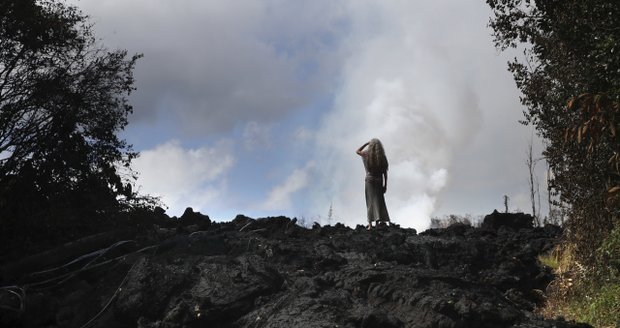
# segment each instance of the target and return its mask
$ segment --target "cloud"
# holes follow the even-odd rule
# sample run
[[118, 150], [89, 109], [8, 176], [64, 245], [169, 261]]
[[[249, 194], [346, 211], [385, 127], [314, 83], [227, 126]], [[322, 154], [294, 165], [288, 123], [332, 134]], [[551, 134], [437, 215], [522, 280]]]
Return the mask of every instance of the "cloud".
[[293, 135], [293, 139], [297, 144], [304, 145], [311, 141], [315, 137], [313, 131], [306, 127], [299, 127], [294, 131]]
[[307, 104], [334, 84], [329, 82], [331, 73], [341, 59], [338, 41], [346, 31], [343, 11], [339, 5], [327, 0], [306, 2], [272, 0], [260, 1], [245, 0], [232, 2], [215, 0], [193, 1], [143, 0], [72, 0], [84, 11], [93, 15], [98, 35], [105, 38], [107, 46], [123, 48], [146, 55], [138, 63], [135, 74], [139, 87], [132, 98], [136, 113], [131, 118], [133, 122], [145, 122], [165, 118], [183, 134], [191, 136], [211, 136], [230, 131], [241, 122], [268, 122], [275, 121]]
[[253, 150], [257, 148], [262, 150], [266, 149], [270, 149], [272, 146], [272, 142], [271, 140], [272, 136], [271, 127], [265, 124], [260, 124], [257, 122], [253, 121], [246, 124], [243, 132], [244, 146], [246, 150]]
[[310, 162], [300, 169], [296, 169], [280, 184], [272, 188], [267, 198], [259, 207], [264, 210], [269, 211], [280, 211], [280, 213], [291, 209], [292, 203], [292, 195], [306, 187], [309, 181], [310, 173], [309, 171], [313, 169], [315, 165], [314, 162]]
[[[253, 210], [260, 201], [264, 208], [281, 209], [283, 215], [325, 215], [333, 203], [334, 218], [350, 225], [365, 223], [363, 167], [354, 150], [373, 136], [383, 140], [390, 163], [390, 179], [386, 200], [393, 220], [401, 225], [425, 229], [430, 215], [470, 213], [483, 215], [502, 205], [502, 195], [509, 195], [519, 207], [527, 194], [523, 152], [531, 131], [516, 122], [523, 117], [519, 94], [505, 65], [509, 58], [500, 56], [493, 46], [488, 22], [490, 11], [485, 2], [443, 1], [391, 1], [351, 0], [339, 1], [243, 0], [231, 2], [212, 0], [169, 1], [165, 0], [70, 0], [92, 16], [98, 34], [110, 48], [118, 47], [146, 54], [135, 69], [137, 91], [131, 96], [135, 111], [128, 128], [134, 144], [152, 149], [142, 150], [144, 190], [156, 190], [177, 207], [201, 204], [209, 208], [229, 206], [228, 211]], [[235, 139], [235, 147], [217, 145], [204, 148], [216, 153], [209, 157], [196, 158], [177, 141], [150, 148], [155, 142], [178, 137], [186, 143]], [[155, 173], [158, 166], [155, 159], [144, 161], [154, 151], [199, 164], [196, 168], [172, 161], [175, 174]], [[229, 188], [236, 190], [235, 199], [225, 203], [222, 196]], [[291, 172], [289, 178], [272, 184], [280, 172]], [[316, 163], [312, 169], [305, 167], [308, 162]], [[248, 147], [266, 152], [248, 152]], [[161, 175], [167, 182], [158, 182]]]
[[182, 147], [179, 141], [174, 140], [157, 146], [153, 149], [143, 150], [138, 158], [133, 161], [132, 167], [140, 173], [137, 182], [142, 193], [163, 197], [162, 201], [169, 207], [168, 213], [172, 215], [180, 215], [185, 208], [190, 206], [197, 210], [205, 210], [217, 205], [217, 202], [225, 191], [225, 176], [234, 164], [234, 157], [230, 151], [230, 145], [224, 142], [210, 148], [204, 147], [193, 149], [187, 149]]
[[[337, 89], [334, 110], [325, 116], [317, 133], [317, 148], [315, 158], [322, 158], [316, 170], [318, 182], [313, 194], [315, 213], [324, 213], [331, 203], [340, 220], [352, 225], [365, 223], [364, 174], [363, 167], [354, 150], [374, 136], [382, 140], [390, 163], [388, 192], [386, 200], [392, 219], [401, 225], [422, 230], [427, 228], [430, 216], [436, 211], [440, 199], [451, 182], [453, 167], [462, 159], [475, 162], [485, 158], [466, 151], [481, 133], [483, 121], [498, 108], [490, 107], [484, 98], [496, 98], [486, 75], [490, 68], [507, 75], [503, 60], [498, 64], [486, 25], [488, 15], [483, 5], [477, 7], [457, 1], [437, 2], [411, 2], [403, 1], [374, 3], [350, 2], [354, 33], [351, 37], [351, 55], [343, 71], [341, 88]], [[482, 133], [486, 138], [497, 126]], [[498, 148], [494, 144], [484, 156]], [[508, 124], [517, 125], [516, 119]], [[514, 130], [504, 129], [508, 133]]]

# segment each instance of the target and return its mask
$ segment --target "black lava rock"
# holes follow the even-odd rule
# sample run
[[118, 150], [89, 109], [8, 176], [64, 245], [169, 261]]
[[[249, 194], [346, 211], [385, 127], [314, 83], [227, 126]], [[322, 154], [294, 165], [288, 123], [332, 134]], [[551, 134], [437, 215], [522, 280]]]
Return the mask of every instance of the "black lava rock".
[[[494, 213], [486, 217], [482, 229], [459, 225], [417, 234], [415, 230], [391, 226], [373, 230], [351, 229], [340, 224], [307, 229], [284, 217], [256, 219], [240, 216], [231, 222], [217, 223], [189, 209], [179, 220], [195, 224], [196, 220], [210, 223], [203, 230], [191, 232], [179, 230], [173, 236], [152, 238], [150, 244], [132, 248], [124, 255], [93, 262], [92, 266], [50, 284], [36, 286], [36, 277], [21, 285], [26, 291], [22, 313], [0, 310], [0, 324], [19, 327], [80, 327], [88, 322], [91, 327], [492, 327], [589, 327], [583, 324], [537, 318], [532, 311], [543, 299], [539, 296], [553, 276], [537, 263], [537, 255], [550, 249], [561, 232], [558, 228], [532, 228], [530, 217], [523, 215]], [[19, 299], [9, 299], [17, 307]]]

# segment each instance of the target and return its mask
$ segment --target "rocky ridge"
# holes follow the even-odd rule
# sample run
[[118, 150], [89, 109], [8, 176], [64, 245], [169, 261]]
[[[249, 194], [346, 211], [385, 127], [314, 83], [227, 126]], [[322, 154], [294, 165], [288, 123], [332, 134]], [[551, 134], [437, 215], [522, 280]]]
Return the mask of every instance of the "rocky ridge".
[[86, 249], [79, 243], [83, 254], [59, 261], [45, 261], [40, 259], [63, 258], [49, 255], [5, 266], [2, 270], [2, 287], [0, 295], [0, 323], [8, 327], [561, 327], [590, 327], [586, 325], [562, 320], [544, 320], [534, 314], [534, 309], [544, 301], [544, 290], [553, 277], [549, 269], [538, 264], [537, 255], [551, 250], [562, 230], [556, 226], [533, 228], [530, 215], [495, 213], [487, 216], [480, 228], [457, 224], [444, 229], [432, 229], [421, 233], [396, 226], [382, 226], [370, 231], [361, 226], [352, 229], [343, 225], [303, 227], [286, 217], [254, 219], [239, 215], [232, 222], [214, 223], [206, 216], [188, 210], [180, 219], [164, 219], [138, 232], [116, 234]]

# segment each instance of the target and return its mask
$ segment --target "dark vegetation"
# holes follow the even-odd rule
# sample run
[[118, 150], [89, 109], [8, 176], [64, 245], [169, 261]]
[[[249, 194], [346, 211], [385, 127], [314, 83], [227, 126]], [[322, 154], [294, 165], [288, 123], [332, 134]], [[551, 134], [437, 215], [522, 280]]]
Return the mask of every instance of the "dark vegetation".
[[[619, 219], [620, 199], [620, 140], [618, 135], [620, 114], [620, 2], [609, 0], [582, 1], [578, 0], [552, 0], [540, 1], [518, 0], [487, 0], [495, 15], [491, 21], [497, 47], [502, 50], [512, 47], [523, 50], [523, 55], [508, 64], [522, 93], [521, 102], [526, 106], [524, 123], [533, 125], [547, 146], [543, 154], [551, 170], [550, 189], [556, 198], [556, 203], [567, 215], [565, 226], [565, 241], [559, 253], [574, 260], [570, 261], [579, 273], [569, 270], [572, 279], [579, 277], [574, 284], [567, 284], [573, 291], [560, 291], [561, 295], [585, 300], [593, 295], [592, 289], [618, 288], [620, 264], [620, 223]], [[612, 310], [607, 314], [610, 319], [620, 318], [620, 296], [608, 300]], [[576, 292], [579, 288], [583, 287], [584, 292]]]
[[129, 162], [137, 155], [125, 141], [118, 138], [117, 133], [125, 127], [132, 108], [126, 99], [133, 89], [133, 68], [140, 55], [128, 56], [124, 50], [109, 51], [98, 44], [92, 32], [87, 17], [74, 8], [55, 1], [15, 0], [0, 0], [0, 236], [3, 241], [0, 247], [0, 261], [25, 253], [51, 246], [111, 227], [132, 217], [130, 212], [150, 207], [148, 203], [131, 191], [132, 173], [129, 169]]
[[482, 222], [482, 216], [473, 216], [468, 214], [466, 215], [457, 215], [453, 214], [447, 215], [441, 217], [437, 216], [430, 218], [430, 229], [442, 228], [446, 228], [452, 225], [457, 224], [461, 224], [478, 227]]

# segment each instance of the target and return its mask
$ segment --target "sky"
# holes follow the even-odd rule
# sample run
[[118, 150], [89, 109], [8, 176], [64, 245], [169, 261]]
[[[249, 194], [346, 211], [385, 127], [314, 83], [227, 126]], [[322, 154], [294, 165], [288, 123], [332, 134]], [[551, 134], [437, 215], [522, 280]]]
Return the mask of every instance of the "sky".
[[[535, 157], [540, 157], [540, 141], [535, 138], [532, 127], [520, 124], [524, 109], [519, 102], [519, 93], [506, 64], [519, 53], [501, 53], [495, 48], [488, 24], [491, 12], [484, 1], [434, 0], [407, 1], [333, 0], [294, 1], [290, 0], [69, 0], [91, 18], [96, 35], [107, 48], [145, 54], [135, 68], [136, 90], [129, 98], [135, 109], [122, 136], [142, 154], [133, 164], [140, 192], [160, 197], [170, 216], [180, 216], [187, 206], [220, 221], [229, 221], [239, 214], [256, 217], [283, 215], [321, 224], [340, 222], [350, 226], [365, 224], [364, 167], [354, 150], [373, 137], [382, 140], [390, 165], [386, 202], [393, 223], [425, 231], [431, 217], [452, 214], [477, 216], [504, 209], [503, 196], [509, 196], [509, 211], [531, 211], [526, 160], [527, 145], [533, 140]], [[543, 163], [537, 165], [542, 200], [546, 199]]]

